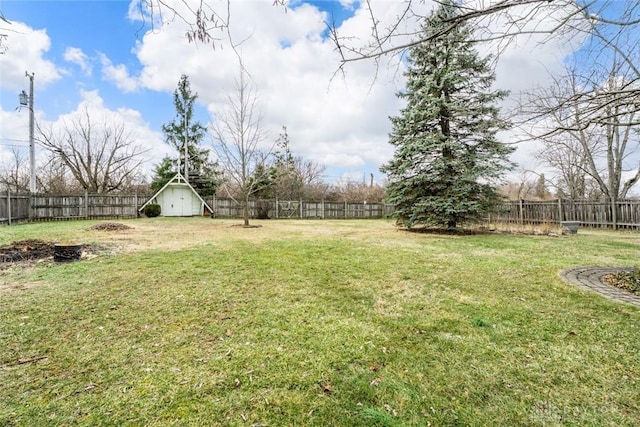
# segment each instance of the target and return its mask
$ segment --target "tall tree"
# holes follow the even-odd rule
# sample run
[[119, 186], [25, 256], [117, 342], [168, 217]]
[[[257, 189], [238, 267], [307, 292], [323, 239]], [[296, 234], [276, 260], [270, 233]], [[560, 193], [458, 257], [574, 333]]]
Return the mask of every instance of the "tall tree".
[[[565, 77], [556, 79], [553, 86], [529, 94], [529, 103], [524, 110], [536, 124], [529, 136], [543, 142], [544, 146], [539, 156], [564, 179], [565, 184], [571, 182], [569, 176], [581, 178], [584, 192], [576, 196], [587, 197], [585, 183], [592, 181], [598, 189], [597, 193], [607, 200], [614, 228], [617, 222], [617, 201], [626, 197], [628, 193], [640, 180], [640, 162], [636, 159], [640, 149], [638, 130], [640, 123], [640, 112], [625, 95], [631, 81], [628, 77], [630, 70], [614, 59], [608, 72], [583, 76], [574, 70], [567, 70]], [[592, 87], [593, 96], [583, 96], [584, 87]]]
[[[398, 223], [410, 228], [417, 224], [454, 229], [461, 223], [477, 221], [499, 202], [499, 197], [492, 184], [511, 165], [506, 157], [514, 150], [497, 141], [495, 133], [508, 127], [508, 123], [499, 118], [499, 110], [495, 104], [506, 96], [507, 92], [491, 90], [494, 76], [488, 65], [490, 58], [481, 58], [473, 47], [470, 29], [462, 24], [439, 38], [424, 37], [427, 41], [413, 47], [410, 51], [406, 90], [397, 95], [408, 102], [398, 117], [391, 118], [393, 128], [389, 142], [396, 147], [393, 159], [381, 168], [388, 176], [388, 201], [397, 207], [394, 214]], [[440, 32], [458, 12], [453, 0], [444, 0], [423, 24], [424, 33]]]
[[270, 150], [264, 151], [261, 147], [261, 143], [264, 139], [263, 129], [261, 124], [262, 118], [258, 107], [257, 96], [249, 80], [248, 74], [240, 59], [240, 74], [236, 82], [235, 92], [228, 95], [225, 109], [219, 112], [212, 127], [214, 149], [223, 167], [225, 179], [240, 193], [244, 225], [249, 227], [249, 201], [252, 195], [263, 186], [271, 174], [270, 168], [267, 161], [270, 156]]
[[546, 200], [550, 197], [550, 193], [547, 187], [547, 182], [543, 173], [538, 176], [535, 184], [534, 191], [534, 196], [541, 200]]
[[167, 156], [165, 156], [160, 163], [155, 165], [153, 178], [150, 187], [152, 191], [156, 192], [163, 188], [176, 174], [176, 165], [174, 159]]
[[209, 149], [201, 147], [207, 128], [194, 118], [194, 106], [198, 97], [197, 93], [192, 92], [188, 76], [183, 74], [173, 95], [173, 99], [176, 112], [176, 117], [168, 123], [162, 126], [166, 142], [177, 150], [177, 158], [165, 160], [157, 167], [161, 167], [160, 174], [158, 168], [152, 184], [152, 188], [160, 188], [167, 182], [179, 171], [202, 196], [207, 196], [215, 194], [215, 190], [220, 180], [220, 173], [215, 162], [211, 158]]
[[66, 166], [80, 186], [86, 191], [93, 193], [106, 193], [123, 189], [139, 177], [144, 152], [136, 142], [132, 134], [127, 131], [124, 123], [118, 123], [96, 122], [86, 108], [82, 113], [65, 124], [63, 129], [56, 131], [52, 128], [46, 129], [39, 128], [39, 142], [52, 153]]
[[83, 190], [71, 175], [68, 169], [64, 163], [55, 153], [49, 152], [47, 157], [41, 166], [36, 171], [38, 189], [43, 193], [50, 194], [76, 194]]
[[309, 188], [321, 183], [321, 179], [325, 169], [325, 167], [311, 160], [306, 160], [301, 156], [294, 156], [291, 150], [289, 135], [286, 126], [282, 126], [282, 131], [276, 142], [277, 149], [274, 155], [275, 160], [274, 165], [274, 181], [273, 196], [279, 199], [286, 200], [300, 200], [298, 199], [309, 197]]

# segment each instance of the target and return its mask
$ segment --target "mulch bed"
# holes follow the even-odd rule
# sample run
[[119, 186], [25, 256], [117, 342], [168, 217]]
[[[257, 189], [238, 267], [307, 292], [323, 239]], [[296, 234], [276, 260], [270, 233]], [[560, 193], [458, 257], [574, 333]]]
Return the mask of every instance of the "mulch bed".
[[100, 223], [88, 228], [88, 230], [95, 231], [121, 231], [133, 229], [133, 227], [128, 226], [124, 224], [120, 223], [106, 222], [108, 223]]
[[622, 271], [617, 273], [605, 275], [602, 280], [609, 285], [617, 287], [623, 289], [632, 293], [636, 295], [640, 295], [640, 270], [633, 271]]

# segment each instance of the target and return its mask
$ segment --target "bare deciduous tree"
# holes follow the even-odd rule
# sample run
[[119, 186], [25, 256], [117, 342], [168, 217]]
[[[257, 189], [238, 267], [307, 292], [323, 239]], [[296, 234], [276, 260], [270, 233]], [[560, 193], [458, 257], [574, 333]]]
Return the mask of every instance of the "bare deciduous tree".
[[73, 177], [64, 163], [55, 153], [49, 151], [47, 159], [37, 170], [36, 176], [37, 178], [37, 186], [41, 192], [48, 194], [77, 194], [84, 191]]
[[11, 22], [5, 18], [0, 10], [0, 55], [5, 54], [8, 48], [5, 43], [8, 36], [7, 32], [10, 29], [6, 26], [11, 25]]
[[[240, 192], [243, 215], [244, 225], [249, 227], [249, 200], [251, 196], [262, 184], [270, 172], [267, 166], [267, 160], [272, 150], [262, 150], [261, 143], [264, 139], [264, 135], [261, 122], [262, 118], [257, 101], [257, 96], [251, 84], [246, 70], [240, 60], [240, 74], [235, 83], [235, 91], [227, 96], [226, 108], [215, 115], [214, 123], [211, 127], [214, 151], [217, 155], [223, 169], [223, 177]], [[229, 191], [228, 196], [234, 196]]]
[[[231, 0], [225, 0], [219, 1], [209, 0], [138, 0], [138, 6], [143, 17], [149, 17], [151, 27], [155, 27], [156, 23], [165, 23], [178, 20], [187, 25], [185, 36], [189, 42], [196, 42], [210, 45], [215, 48], [222, 38], [228, 35], [228, 31], [231, 21]], [[273, 5], [286, 7], [288, 0], [273, 0]]]
[[[357, 61], [378, 59], [385, 55], [401, 53], [413, 46], [444, 35], [463, 22], [469, 22], [476, 30], [478, 41], [509, 40], [520, 35], [543, 34], [561, 34], [570, 31], [584, 32], [608, 39], [618, 37], [620, 29], [640, 25], [640, 4], [631, 1], [622, 3], [616, 0], [517, 0], [463, 1], [458, 5], [459, 13], [449, 19], [446, 26], [430, 34], [425, 34], [420, 27], [412, 24], [423, 21], [430, 13], [432, 8], [423, 0], [402, 0], [395, 3], [399, 6], [392, 14], [386, 16], [382, 9], [387, 8], [388, 3], [382, 7], [373, 0], [366, 0], [360, 4], [369, 18], [371, 31], [368, 38], [364, 39], [347, 34], [342, 35], [334, 22], [328, 22], [329, 33], [341, 57], [342, 64]], [[173, 1], [165, 0], [137, 0], [143, 16], [148, 16], [152, 25], [156, 22], [183, 21], [188, 27], [186, 37], [188, 41], [209, 44], [215, 47], [231, 24], [231, 0], [216, 2], [212, 0]], [[273, 0], [274, 6], [289, 7], [288, 0]]]
[[364, 180], [361, 182], [348, 180], [344, 181], [340, 181], [332, 184], [325, 199], [332, 201], [343, 201], [355, 203], [380, 203], [384, 201], [386, 194], [384, 185], [380, 185], [372, 182], [368, 183]]
[[13, 158], [12, 161], [2, 164], [2, 170], [0, 170], [0, 185], [7, 190], [19, 193], [29, 191], [29, 165], [27, 157], [20, 149], [13, 147], [11, 150]]
[[588, 187], [589, 177], [585, 172], [586, 168], [586, 159], [582, 145], [576, 139], [571, 136], [565, 135], [556, 135], [544, 138], [544, 148], [540, 149], [536, 155], [536, 157], [551, 168], [555, 173], [553, 180], [558, 191], [559, 196], [567, 197], [573, 200], [585, 199], [589, 197]]
[[[637, 2], [619, 2], [615, 0], [605, 0], [596, 2], [591, 0], [505, 0], [483, 1], [463, 1], [458, 4], [459, 13], [449, 18], [444, 27], [430, 33], [424, 33], [419, 26], [409, 24], [423, 21], [432, 11], [422, 0], [403, 0], [395, 15], [388, 19], [377, 12], [375, 1], [367, 0], [362, 4], [370, 18], [371, 32], [367, 40], [341, 35], [335, 25], [331, 26], [330, 34], [342, 58], [342, 63], [376, 59], [386, 55], [404, 52], [411, 47], [448, 34], [458, 25], [466, 22], [474, 28], [477, 42], [499, 40], [508, 42], [515, 37], [537, 34], [556, 35], [576, 31], [609, 38], [620, 36], [602, 27], [618, 29], [636, 27], [640, 22], [640, 7]], [[434, 0], [435, 6], [440, 2]]]
[[94, 193], [106, 193], [122, 189], [129, 184], [139, 174], [144, 152], [136, 143], [132, 135], [127, 132], [124, 123], [110, 123], [104, 122], [96, 124], [91, 117], [89, 112], [86, 108], [82, 114], [66, 123], [62, 130], [56, 132], [52, 127], [46, 130], [39, 128], [39, 142], [50, 151], [67, 167], [74, 178], [84, 190]]
[[[614, 226], [616, 225], [616, 205], [618, 200], [626, 197], [629, 191], [640, 179], [640, 161], [636, 158], [640, 150], [640, 137], [636, 129], [640, 113], [637, 107], [619, 95], [628, 85], [628, 81], [615, 60], [607, 76], [585, 78], [572, 69], [563, 79], [556, 79], [554, 87], [529, 94], [528, 112], [537, 119], [543, 117], [543, 122], [538, 122], [538, 132], [532, 136], [544, 142], [545, 147], [540, 155], [551, 167], [558, 169], [565, 182], [573, 183], [579, 190], [580, 175], [588, 177], [594, 181], [601, 193], [609, 202]], [[584, 87], [589, 87], [594, 96], [584, 96]]]

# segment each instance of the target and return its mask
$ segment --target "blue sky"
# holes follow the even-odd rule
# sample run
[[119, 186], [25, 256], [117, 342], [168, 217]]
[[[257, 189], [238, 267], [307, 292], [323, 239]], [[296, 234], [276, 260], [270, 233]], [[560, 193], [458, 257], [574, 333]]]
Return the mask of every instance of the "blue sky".
[[[28, 90], [28, 81], [23, 72], [35, 73], [35, 107], [38, 124], [54, 126], [88, 103], [100, 104], [100, 112], [115, 113], [124, 109], [129, 115], [139, 113], [138, 121], [128, 124], [150, 149], [146, 166], [149, 171], [165, 154], [171, 154], [171, 149], [162, 143], [161, 126], [175, 117], [171, 95], [182, 72], [190, 76], [193, 90], [200, 95], [196, 116], [206, 125], [221, 107], [222, 95], [231, 90], [235, 69], [223, 44], [214, 50], [207, 46], [187, 44], [181, 22], [173, 21], [168, 28], [151, 30], [149, 23], [134, 19], [131, 13], [137, 4], [135, 0], [70, 1], [62, 0], [4, 0], [1, 5], [2, 14], [13, 23], [6, 26], [8, 51], [0, 57], [0, 106], [10, 115], [17, 104], [17, 94], [21, 89]], [[332, 73], [337, 65], [337, 59], [326, 37], [325, 21], [332, 19], [339, 23], [354, 16], [358, 5], [347, 2], [323, 1], [295, 3], [287, 12], [266, 0], [234, 2], [233, 28], [237, 30], [239, 39], [264, 29], [252, 9], [261, 9], [264, 17], [272, 16], [292, 24], [281, 34], [269, 34], [281, 38], [280, 50], [272, 53], [283, 56], [278, 63], [270, 65], [268, 72], [276, 76], [283, 67], [293, 74], [297, 66], [302, 67], [295, 86], [304, 86], [307, 93], [282, 93], [288, 77], [280, 75], [277, 87], [262, 89], [273, 84], [273, 78], [266, 74], [257, 77], [255, 84], [259, 96], [270, 101], [277, 96], [293, 97], [297, 100], [288, 106], [287, 99], [278, 99], [279, 111], [271, 112], [268, 105], [262, 106], [270, 141], [276, 139], [282, 124], [289, 127], [294, 153], [327, 166], [326, 180], [331, 181], [350, 179], [374, 173], [381, 178], [377, 170], [389, 153], [369, 155], [375, 151], [368, 148], [371, 135], [346, 130], [348, 123], [341, 123], [342, 136], [335, 130], [323, 131], [328, 125], [322, 121], [343, 122], [351, 116], [357, 118], [352, 106], [346, 106], [346, 115], [331, 106], [344, 105], [342, 91], [347, 82], [341, 81], [329, 88]], [[362, 81], [351, 87], [362, 104], [393, 101], [396, 85], [391, 84], [372, 96], [363, 90], [371, 80], [371, 69], [364, 72]], [[0, 129], [0, 150], [4, 148], [3, 158], [7, 158], [7, 148], [24, 145], [26, 132], [16, 135], [19, 129], [3, 125]], [[305, 42], [331, 60], [311, 65], [312, 58], [301, 58], [292, 51], [304, 48]], [[324, 105], [312, 127], [313, 113], [307, 112], [304, 120], [297, 120], [292, 111], [312, 108], [317, 103]], [[380, 111], [379, 119], [385, 119], [393, 110]], [[31, 31], [40, 35], [36, 43], [30, 39]], [[245, 51], [260, 51], [259, 42]], [[388, 132], [387, 126], [382, 126], [378, 139]], [[208, 76], [211, 65], [218, 71], [215, 76]], [[257, 70], [264, 65], [256, 62], [252, 70]], [[375, 143], [384, 146], [384, 138]]]
[[[46, 128], [59, 128], [85, 108], [98, 119], [122, 121], [147, 151], [145, 166], [148, 177], [154, 165], [172, 151], [162, 140], [161, 125], [175, 118], [172, 96], [181, 74], [189, 75], [192, 88], [199, 96], [195, 117], [208, 126], [223, 107], [237, 75], [237, 62], [226, 40], [215, 48], [186, 42], [184, 23], [177, 19], [153, 30], [136, 16], [138, 0], [1, 0], [0, 11], [12, 24], [0, 24], [0, 32], [9, 35], [4, 44], [8, 49], [0, 58], [0, 167], [12, 158], [11, 148], [27, 151], [28, 127], [26, 110], [16, 111], [19, 91], [29, 89], [25, 71], [35, 73], [35, 108], [37, 123]], [[402, 105], [395, 95], [403, 87], [402, 64], [392, 57], [378, 68], [371, 62], [354, 63], [347, 67], [345, 77], [332, 78], [339, 64], [339, 57], [327, 35], [325, 22], [334, 19], [343, 34], [366, 42], [371, 30], [368, 13], [357, 1], [294, 1], [288, 10], [272, 5], [272, 0], [231, 0], [231, 34], [235, 41], [245, 40], [241, 48], [245, 64], [251, 74], [258, 97], [268, 144], [275, 141], [283, 125], [287, 126], [293, 153], [326, 166], [325, 180], [329, 182], [352, 180], [367, 182], [371, 172], [381, 184], [384, 177], [377, 169], [393, 155], [392, 147], [388, 143], [389, 117], [397, 114]], [[534, 36], [513, 44], [503, 51], [498, 64], [496, 86], [514, 93], [548, 83], [550, 74], [561, 71], [573, 47], [561, 38], [549, 40], [542, 46]], [[373, 0], [376, 14], [383, 21], [397, 16], [402, 5], [399, 1]], [[520, 147], [513, 159], [524, 167], [537, 168], [532, 161], [533, 147]], [[433, 1], [427, 0], [421, 6], [425, 12], [432, 9]], [[43, 147], [37, 147], [38, 162], [44, 159]], [[226, 4], [220, 0], [208, 0], [213, 4]], [[208, 138], [203, 144], [211, 148]]]
[[[148, 28], [146, 23], [128, 19], [130, 0], [3, 0], [2, 13], [13, 21], [23, 22], [35, 29], [45, 29], [51, 41], [51, 47], [41, 57], [63, 67], [68, 74], [45, 85], [39, 85], [39, 80], [51, 75], [35, 75], [37, 108], [44, 112], [47, 119], [52, 120], [57, 116], [73, 110], [83, 100], [79, 88], [88, 91], [98, 90], [102, 99], [109, 108], [115, 109], [125, 106], [141, 112], [152, 127], [157, 130], [174, 115], [171, 91], [141, 90], [125, 93], [116, 86], [104, 81], [98, 70], [92, 69], [90, 75], [77, 64], [73, 65], [64, 59], [66, 51], [71, 47], [78, 49], [90, 57], [102, 54], [109, 58], [113, 63], [125, 65], [131, 74], [137, 74], [142, 68], [134, 53], [135, 47]], [[2, 91], [2, 108], [11, 108], [11, 94]], [[206, 112], [200, 104], [198, 109], [202, 120], [207, 121]], [[8, 51], [9, 55], [18, 53]]]
[[[51, 40], [51, 47], [42, 57], [57, 64], [63, 64], [66, 50], [70, 47], [75, 47], [91, 57], [103, 53], [113, 64], [124, 64], [132, 75], [143, 69], [134, 52], [136, 45], [150, 28], [148, 22], [134, 21], [129, 18], [130, 0], [2, 0], [1, 7], [3, 14], [11, 20], [23, 22], [35, 29], [45, 29]], [[82, 100], [77, 88], [88, 90], [99, 90], [106, 104], [112, 108], [117, 108], [123, 105], [145, 112], [145, 116], [152, 126], [159, 128], [165, 121], [163, 117], [173, 118], [174, 110], [170, 91], [141, 90], [125, 94], [115, 86], [106, 83], [94, 72], [87, 76], [77, 65], [67, 67], [68, 75], [43, 88], [46, 92], [38, 94], [38, 108], [53, 116], [65, 113], [76, 106]], [[339, 23], [353, 14], [354, 9], [342, 7], [338, 1], [324, 1], [307, 2], [328, 13]], [[200, 105], [201, 120], [208, 121], [206, 110]], [[3, 94], [3, 100], [11, 94]], [[46, 96], [48, 92], [56, 95]], [[57, 96], [62, 92], [66, 96]], [[8, 54], [19, 54], [17, 51]]]

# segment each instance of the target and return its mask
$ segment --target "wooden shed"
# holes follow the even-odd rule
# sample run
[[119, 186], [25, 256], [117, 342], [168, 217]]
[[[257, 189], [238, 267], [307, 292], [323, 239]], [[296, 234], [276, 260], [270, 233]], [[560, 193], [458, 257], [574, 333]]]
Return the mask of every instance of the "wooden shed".
[[210, 215], [213, 211], [210, 207], [180, 173], [178, 173], [146, 202], [139, 210], [139, 213], [143, 211], [146, 205], [153, 203], [161, 205], [161, 216], [193, 216]]

